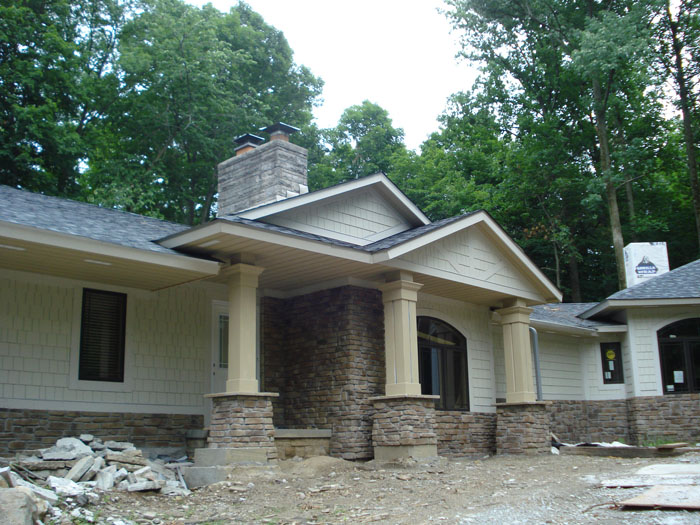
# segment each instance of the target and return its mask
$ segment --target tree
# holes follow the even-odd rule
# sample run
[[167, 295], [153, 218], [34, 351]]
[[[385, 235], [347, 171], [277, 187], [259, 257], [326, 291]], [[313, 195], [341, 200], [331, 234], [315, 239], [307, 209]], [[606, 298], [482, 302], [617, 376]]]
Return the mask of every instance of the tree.
[[309, 173], [310, 188], [317, 189], [359, 178], [379, 172], [390, 173], [398, 156], [408, 155], [403, 140], [403, 129], [394, 127], [387, 111], [376, 104], [366, 100], [362, 104], [349, 107], [343, 112], [337, 126], [321, 132], [322, 141], [327, 154], [315, 165], [311, 166]]
[[685, 154], [693, 205], [693, 213], [696, 227], [698, 250], [700, 250], [700, 184], [698, 180], [696, 129], [699, 109], [698, 104], [697, 91], [700, 79], [700, 6], [695, 2], [684, 0], [675, 3], [675, 9], [670, 0], [659, 3], [655, 28], [655, 35], [659, 52], [658, 57], [666, 72], [672, 78], [677, 95], [677, 104], [681, 112], [683, 125], [683, 137], [685, 145]]
[[321, 83], [307, 69], [294, 64], [291, 50], [281, 33], [268, 25], [244, 3], [223, 14], [209, 4], [200, 10], [179, 0], [158, 0], [152, 9], [142, 13], [125, 26], [120, 42], [119, 70], [123, 79], [124, 93], [111, 113], [105, 140], [101, 143], [85, 178], [96, 200], [137, 212], [154, 215], [189, 224], [206, 221], [210, 216], [217, 187], [216, 165], [232, 152], [234, 137], [272, 122], [287, 121], [303, 125], [310, 121], [312, 104], [320, 91]]
[[118, 96], [118, 80], [114, 70], [118, 33], [131, 15], [133, 7], [128, 1], [112, 0], [20, 0], [0, 5], [0, 166], [0, 183], [61, 196], [79, 196], [78, 180], [81, 166], [85, 162], [92, 138], [91, 134]]

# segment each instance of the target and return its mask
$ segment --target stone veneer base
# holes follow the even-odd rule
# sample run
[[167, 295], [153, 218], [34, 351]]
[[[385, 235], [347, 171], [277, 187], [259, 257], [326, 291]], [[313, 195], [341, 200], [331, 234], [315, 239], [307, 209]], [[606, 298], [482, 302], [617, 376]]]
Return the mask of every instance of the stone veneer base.
[[201, 430], [203, 426], [203, 415], [106, 412], [11, 409], [0, 408], [0, 455], [7, 455], [23, 451], [53, 446], [58, 439], [65, 437], [75, 437], [81, 434], [92, 434], [104, 440], [125, 441], [131, 442], [140, 448], [185, 448], [187, 444], [187, 433], [191, 430]]
[[498, 454], [526, 454], [531, 455], [549, 452], [551, 447], [549, 414], [546, 402], [536, 402], [532, 403], [511, 403], [497, 404], [496, 439], [496, 449]]
[[[375, 398], [371, 400], [374, 406], [374, 413], [372, 417], [372, 442], [376, 459], [396, 459], [400, 457], [426, 457], [423, 453], [432, 456], [437, 455], [437, 436], [435, 432], [435, 396], [393, 396]], [[422, 454], [417, 456], [413, 454]]]
[[208, 448], [216, 449], [255, 448], [263, 450], [267, 460], [277, 460], [277, 451], [274, 441], [274, 435], [272, 399], [278, 394], [253, 393], [255, 394], [237, 394], [212, 396], [213, 407], [208, 440]]

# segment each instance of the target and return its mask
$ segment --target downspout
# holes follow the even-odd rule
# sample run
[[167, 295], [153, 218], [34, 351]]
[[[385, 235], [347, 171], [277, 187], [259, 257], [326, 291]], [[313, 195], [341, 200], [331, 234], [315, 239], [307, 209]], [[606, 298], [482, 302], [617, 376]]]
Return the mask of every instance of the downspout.
[[541, 402], [543, 397], [542, 390], [541, 375], [539, 358], [539, 354], [538, 333], [534, 327], [530, 326], [529, 329], [532, 339], [533, 357], [535, 369], [536, 381], [536, 400]]

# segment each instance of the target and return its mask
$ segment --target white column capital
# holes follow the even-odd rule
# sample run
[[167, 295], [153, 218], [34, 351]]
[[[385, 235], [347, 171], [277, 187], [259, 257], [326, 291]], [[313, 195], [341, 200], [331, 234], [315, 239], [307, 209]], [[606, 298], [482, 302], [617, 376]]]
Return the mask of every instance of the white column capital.
[[423, 286], [423, 284], [412, 282], [414, 281], [397, 280], [399, 281], [392, 281], [379, 286], [378, 288], [382, 293], [382, 299], [384, 303], [400, 300], [405, 300], [413, 302], [417, 302], [417, 293]]

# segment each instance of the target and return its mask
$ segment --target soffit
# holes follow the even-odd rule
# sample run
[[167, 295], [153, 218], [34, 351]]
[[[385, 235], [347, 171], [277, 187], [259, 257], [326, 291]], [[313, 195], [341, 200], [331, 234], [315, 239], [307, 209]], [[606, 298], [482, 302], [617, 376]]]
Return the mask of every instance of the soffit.
[[136, 261], [131, 258], [44, 244], [10, 237], [0, 236], [0, 245], [11, 246], [22, 250], [0, 247], [0, 268], [37, 273], [67, 278], [84, 280], [113, 285], [149, 290], [156, 290], [208, 277], [213, 273], [141, 261]]

